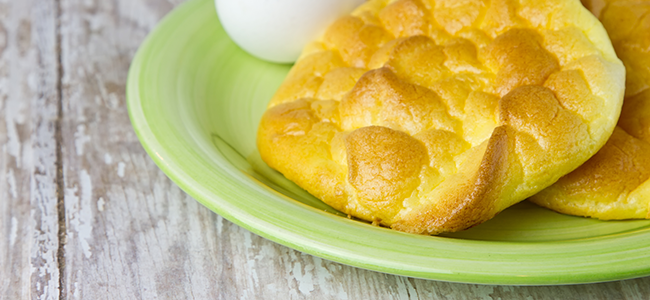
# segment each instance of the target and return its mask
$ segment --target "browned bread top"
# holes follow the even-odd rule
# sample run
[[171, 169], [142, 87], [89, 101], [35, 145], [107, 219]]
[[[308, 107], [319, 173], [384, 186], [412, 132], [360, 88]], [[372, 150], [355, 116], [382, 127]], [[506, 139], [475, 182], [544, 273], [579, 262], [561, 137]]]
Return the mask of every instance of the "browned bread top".
[[549, 185], [584, 162], [603, 145], [611, 133], [618, 117], [624, 90], [624, 68], [616, 56], [601, 24], [577, 1], [465, 1], [373, 0], [332, 24], [321, 38], [307, 47], [272, 100], [261, 121], [258, 134], [258, 147], [263, 159], [271, 166], [311, 193], [337, 209], [355, 217], [403, 231], [428, 234], [462, 230], [487, 220], [500, 211]]

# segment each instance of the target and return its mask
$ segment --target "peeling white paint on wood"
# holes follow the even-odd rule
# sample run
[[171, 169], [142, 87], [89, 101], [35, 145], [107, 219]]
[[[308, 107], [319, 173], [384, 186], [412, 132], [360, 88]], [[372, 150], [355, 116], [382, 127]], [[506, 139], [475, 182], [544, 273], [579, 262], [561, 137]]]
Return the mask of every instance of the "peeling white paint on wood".
[[[22, 102], [16, 101], [9, 101], [6, 105], [5, 124], [7, 132], [6, 133], [8, 139], [7, 144], [7, 153], [15, 158], [16, 160], [17, 167], [21, 168], [21, 150], [22, 146], [16, 129], [17, 125], [17, 121], [13, 116], [20, 111], [22, 105], [19, 104]], [[18, 106], [14, 103], [19, 102]]]
[[104, 210], [105, 201], [104, 200], [102, 197], [100, 197], [97, 202], [97, 209], [99, 212], [103, 212]]
[[16, 185], [16, 181], [13, 169], [9, 169], [7, 172], [6, 177], [9, 192], [11, 197], [15, 199], [18, 198], [17, 188]]
[[300, 262], [296, 262], [292, 271], [293, 278], [294, 277], [298, 284], [298, 289], [300, 293], [307, 296], [314, 290], [313, 277], [311, 273], [315, 267], [312, 265], [307, 265], [302, 267]]
[[92, 254], [91, 243], [92, 245], [93, 217], [93, 212], [92, 207], [93, 199], [92, 180], [86, 170], [82, 170], [79, 174], [80, 186], [76, 186], [66, 189], [65, 197], [66, 203], [66, 209], [69, 213], [69, 223], [71, 227], [67, 234], [71, 237], [76, 237], [80, 244], [80, 247], [86, 259], [91, 258]]
[[117, 166], [117, 175], [121, 178], [123, 178], [125, 174], [125, 168], [126, 166], [124, 162], [119, 162]]
[[56, 65], [55, 36], [55, 17], [54, 0], [32, 1], [0, 1], [0, 102], [0, 117], [0, 142], [2, 150], [0, 158], [0, 236], [0, 299], [58, 299], [59, 275], [56, 257], [58, 248], [56, 202], [55, 138], [52, 124], [56, 119], [56, 81], [58, 77]]
[[75, 144], [76, 154], [79, 156], [83, 156], [84, 152], [84, 145], [89, 142], [91, 141], [91, 137], [86, 134], [85, 131], [86, 128], [84, 124], [81, 124], [77, 126], [77, 130], [74, 134], [75, 140]]
[[17, 236], [18, 224], [16, 217], [12, 216], [11, 218], [11, 222], [9, 238], [9, 247], [12, 248], [15, 244]]

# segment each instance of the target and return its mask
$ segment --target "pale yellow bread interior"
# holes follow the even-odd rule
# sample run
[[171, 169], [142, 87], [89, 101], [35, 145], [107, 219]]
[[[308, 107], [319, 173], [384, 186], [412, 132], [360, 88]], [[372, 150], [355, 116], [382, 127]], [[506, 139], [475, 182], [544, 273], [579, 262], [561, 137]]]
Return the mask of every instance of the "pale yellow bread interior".
[[585, 1], [585, 5], [599, 17], [609, 34], [615, 49], [627, 70], [626, 93], [620, 119], [612, 137], [597, 154], [577, 170], [562, 178], [555, 184], [531, 198], [533, 202], [563, 213], [609, 220], [616, 219], [650, 218], [649, 206], [650, 202], [650, 1]]
[[273, 168], [331, 206], [352, 216], [401, 231], [425, 234], [459, 231], [488, 220], [499, 212], [548, 186], [583, 163], [603, 146], [616, 124], [623, 100], [625, 69], [615, 54], [606, 32], [596, 18], [577, 1], [493, 1], [371, 0], [331, 25], [320, 39], [309, 45], [271, 101], [260, 123], [257, 143], [262, 158]]

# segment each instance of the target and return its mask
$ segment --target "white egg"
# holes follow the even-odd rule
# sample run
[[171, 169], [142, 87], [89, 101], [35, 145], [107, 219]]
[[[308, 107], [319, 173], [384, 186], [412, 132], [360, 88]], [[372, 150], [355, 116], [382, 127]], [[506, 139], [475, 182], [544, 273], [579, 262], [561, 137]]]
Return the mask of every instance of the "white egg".
[[246, 51], [259, 58], [274, 62], [285, 63], [294, 62], [306, 44], [323, 34], [328, 25], [341, 16], [350, 12], [366, 0], [215, 0], [216, 7], [222, 26], [233, 41]]

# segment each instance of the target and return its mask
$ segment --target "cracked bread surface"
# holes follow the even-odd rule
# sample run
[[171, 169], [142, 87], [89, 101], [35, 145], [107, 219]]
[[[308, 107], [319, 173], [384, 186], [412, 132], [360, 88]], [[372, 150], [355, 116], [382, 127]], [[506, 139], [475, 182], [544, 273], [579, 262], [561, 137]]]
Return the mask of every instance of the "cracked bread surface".
[[650, 36], [650, 0], [626, 1], [584, 1], [586, 6], [601, 20], [611, 39], [614, 48], [626, 67], [626, 91], [621, 115], [613, 135], [598, 153], [575, 171], [562, 178], [555, 184], [530, 198], [534, 203], [567, 214], [590, 217], [607, 220], [618, 219], [650, 219]]
[[357, 218], [405, 232], [431, 234], [463, 230], [492, 218], [495, 214], [543, 189], [584, 162], [600, 148], [611, 134], [621, 109], [625, 71], [600, 23], [577, 1], [490, 1], [371, 0], [332, 24], [320, 39], [308, 45], [271, 101], [260, 123], [257, 142], [261, 156], [267, 164], [334, 208]]

